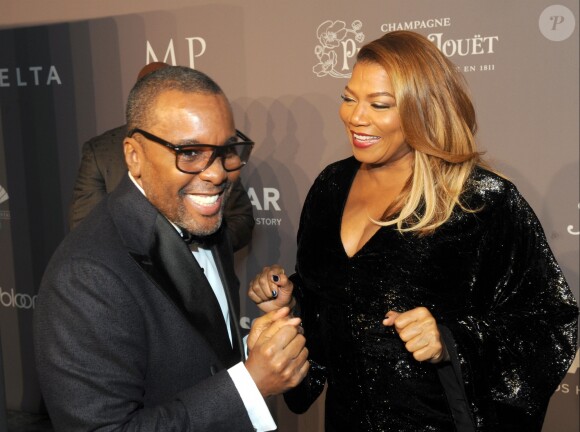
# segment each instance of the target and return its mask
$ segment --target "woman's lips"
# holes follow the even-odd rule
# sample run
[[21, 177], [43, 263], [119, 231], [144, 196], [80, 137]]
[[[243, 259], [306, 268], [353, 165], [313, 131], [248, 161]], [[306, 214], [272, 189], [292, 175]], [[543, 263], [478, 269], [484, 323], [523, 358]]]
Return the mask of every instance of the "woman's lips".
[[371, 146], [375, 144], [380, 141], [381, 137], [360, 133], [351, 132], [352, 136], [352, 142], [355, 147], [360, 148], [366, 148]]

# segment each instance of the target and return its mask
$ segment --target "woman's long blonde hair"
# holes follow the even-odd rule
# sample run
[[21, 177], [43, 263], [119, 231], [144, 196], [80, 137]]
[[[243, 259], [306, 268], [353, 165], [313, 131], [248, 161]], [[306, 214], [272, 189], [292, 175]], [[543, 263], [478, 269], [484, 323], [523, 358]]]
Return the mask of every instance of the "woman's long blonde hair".
[[356, 62], [369, 62], [381, 65], [390, 78], [394, 91], [405, 139], [414, 152], [414, 163], [413, 172], [401, 194], [385, 212], [382, 221], [375, 221], [382, 225], [396, 225], [401, 232], [416, 232], [421, 235], [429, 234], [448, 220], [456, 204], [468, 212], [475, 209], [466, 209], [459, 199], [467, 179], [475, 166], [483, 163], [476, 148], [475, 135], [477, 128], [475, 112], [464, 78], [450, 61], [425, 37], [410, 31], [395, 31], [365, 45], [358, 54]]

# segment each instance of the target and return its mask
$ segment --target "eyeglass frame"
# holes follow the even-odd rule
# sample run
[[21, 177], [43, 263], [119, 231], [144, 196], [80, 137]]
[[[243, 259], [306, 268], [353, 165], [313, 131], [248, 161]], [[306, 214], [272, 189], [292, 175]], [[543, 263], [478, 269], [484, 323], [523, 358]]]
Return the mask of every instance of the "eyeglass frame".
[[[128, 132], [127, 137], [132, 138], [134, 134], [138, 133], [147, 139], [168, 148], [174, 152], [175, 156], [175, 167], [181, 172], [188, 174], [199, 174], [203, 172], [207, 169], [214, 163], [216, 158], [220, 157], [223, 169], [227, 172], [234, 172], [240, 170], [248, 163], [245, 160], [237, 169], [226, 169], [223, 158], [220, 154], [218, 157], [218, 152], [224, 153], [224, 149], [241, 144], [250, 147], [250, 154], [255, 143], [240, 131], [236, 129], [236, 137], [242, 140], [237, 142], [228, 144], [220, 145], [202, 144], [202, 143], [179, 145], [175, 145], [151, 133], [139, 128], [133, 128]], [[208, 148], [208, 147], [212, 149], [212, 153], [206, 165], [202, 170], [193, 172], [181, 169], [178, 162], [180, 154], [201, 147]]]

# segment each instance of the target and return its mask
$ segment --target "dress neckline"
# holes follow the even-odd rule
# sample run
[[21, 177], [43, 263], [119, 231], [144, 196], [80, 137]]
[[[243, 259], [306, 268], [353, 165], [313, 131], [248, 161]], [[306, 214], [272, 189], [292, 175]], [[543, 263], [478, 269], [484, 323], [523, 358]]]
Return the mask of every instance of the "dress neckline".
[[342, 237], [342, 225], [346, 204], [351, 191], [354, 180], [360, 168], [361, 163], [352, 156], [350, 157], [353, 166], [353, 170], [348, 181], [345, 185], [346, 193], [343, 197], [343, 199], [339, 215], [338, 226], [338, 237], [341, 249], [345, 257], [349, 260], [356, 258], [362, 250], [366, 248], [368, 244], [372, 242], [374, 238], [378, 235], [378, 233], [386, 227], [380, 226], [366, 242], [351, 255], [347, 253]]

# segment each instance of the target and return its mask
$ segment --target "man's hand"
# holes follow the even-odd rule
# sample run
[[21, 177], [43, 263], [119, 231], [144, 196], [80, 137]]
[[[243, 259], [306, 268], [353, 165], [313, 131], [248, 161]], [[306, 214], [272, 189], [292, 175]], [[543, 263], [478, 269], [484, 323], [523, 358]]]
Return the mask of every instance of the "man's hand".
[[270, 312], [285, 307], [294, 307], [295, 301], [292, 296], [293, 285], [286, 275], [284, 269], [278, 265], [273, 265], [263, 269], [250, 283], [248, 294], [249, 298], [264, 312]]
[[267, 314], [255, 320], [248, 338], [249, 355], [245, 365], [261, 394], [265, 397], [282, 393], [298, 385], [305, 376], [309, 368], [308, 351], [305, 347], [305, 339], [300, 330], [300, 318], [289, 318], [290, 310], [285, 307]]
[[443, 342], [435, 319], [427, 308], [423, 307], [419, 307], [403, 313], [393, 311], [389, 311], [386, 315], [382, 325], [389, 326], [394, 326], [406, 348], [413, 356], [418, 361], [428, 361], [431, 363], [438, 363], [445, 360], [449, 360], [449, 356], [446, 348]]

